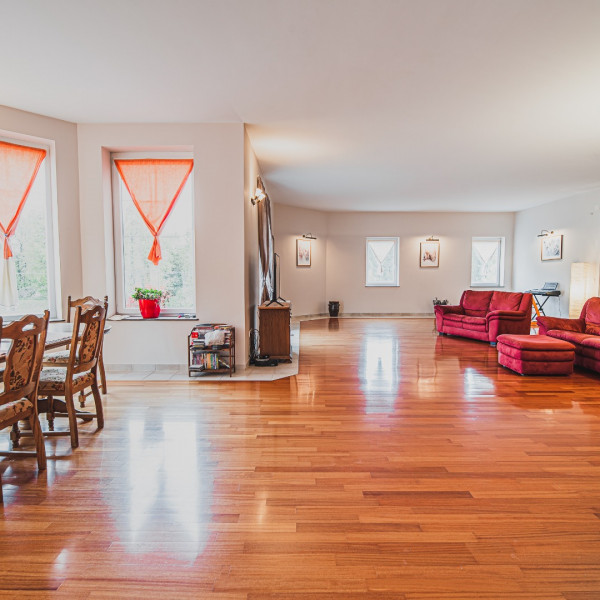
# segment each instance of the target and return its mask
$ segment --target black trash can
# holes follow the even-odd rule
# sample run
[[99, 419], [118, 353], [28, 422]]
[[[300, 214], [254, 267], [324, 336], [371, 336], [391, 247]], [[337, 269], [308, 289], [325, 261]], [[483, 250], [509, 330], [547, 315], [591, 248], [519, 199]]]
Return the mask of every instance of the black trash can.
[[338, 317], [339, 313], [340, 305], [340, 301], [329, 301], [328, 310], [329, 308], [329, 313], [330, 317]]

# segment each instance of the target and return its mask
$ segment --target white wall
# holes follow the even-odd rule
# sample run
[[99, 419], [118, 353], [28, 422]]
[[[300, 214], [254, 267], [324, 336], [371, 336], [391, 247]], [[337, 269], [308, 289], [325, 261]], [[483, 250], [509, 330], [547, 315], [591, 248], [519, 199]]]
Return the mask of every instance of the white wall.
[[[559, 299], [550, 298], [544, 308], [547, 315], [568, 317], [570, 276], [571, 262], [585, 262], [600, 263], [600, 190], [590, 192], [553, 202], [516, 213], [515, 223], [514, 274], [515, 287], [521, 289], [540, 288], [546, 280], [559, 282], [562, 293]], [[563, 234], [563, 249], [562, 260], [541, 261], [540, 254], [541, 239], [536, 236], [542, 229], [553, 230], [559, 234]]]
[[78, 170], [77, 129], [75, 124], [2, 106], [0, 106], [0, 130], [42, 138], [53, 141], [55, 145], [57, 199], [58, 209], [58, 225], [60, 270], [61, 276], [60, 289], [62, 300], [62, 310], [64, 311], [67, 296], [82, 297], [82, 269], [80, 251], [81, 243], [79, 227]]
[[[471, 238], [481, 236], [502, 236], [506, 238], [505, 277], [505, 290], [512, 290], [512, 254], [514, 219], [514, 213], [464, 213], [402, 212], [392, 213], [370, 212], [323, 212], [277, 204], [274, 211], [274, 229], [276, 250], [281, 256], [281, 290], [284, 297], [291, 300], [294, 315], [327, 313], [328, 300], [340, 300], [344, 313], [386, 313], [431, 314], [433, 297], [446, 298], [452, 303], [458, 302], [463, 290], [470, 287]], [[365, 287], [365, 238], [371, 236], [396, 236], [400, 238], [400, 286], [393, 288]], [[419, 244], [432, 234], [440, 238], [440, 267], [435, 269], [419, 267]], [[312, 267], [304, 268], [295, 266], [295, 240], [305, 232], [311, 232], [319, 238], [312, 246]]]
[[[470, 288], [471, 238], [479, 236], [502, 236], [506, 238], [505, 289], [510, 291], [512, 283], [512, 251], [514, 213], [399, 213], [329, 213], [328, 220], [326, 295], [329, 300], [341, 300], [344, 313], [390, 313], [431, 314], [433, 297], [446, 298], [452, 303], [457, 303], [463, 290]], [[389, 288], [365, 287], [365, 238], [370, 236], [400, 236], [399, 258], [400, 266], [400, 286]], [[440, 239], [440, 268], [419, 268], [420, 243], [433, 234]]]
[[[236, 327], [236, 364], [243, 365], [249, 352], [246, 331], [244, 241], [244, 126], [240, 123], [226, 124], [120, 124], [108, 125], [78, 124], [83, 286], [85, 293], [101, 297], [107, 292], [114, 307], [114, 263], [112, 259], [112, 210], [108, 160], [111, 151], [150, 149], [192, 150], [194, 157], [195, 237], [196, 278], [196, 312], [200, 322], [228, 322]], [[106, 338], [104, 350], [106, 364], [183, 364], [187, 362], [186, 337], [194, 323], [187, 321], [169, 321], [141, 322], [122, 321], [113, 323], [112, 331]]]
[[[273, 227], [275, 242], [275, 250], [280, 256], [279, 268], [278, 272], [280, 295], [284, 298], [292, 301], [292, 312], [294, 316], [321, 314], [327, 312], [326, 299], [327, 229], [327, 213], [313, 210], [273, 203]], [[309, 232], [318, 238], [311, 241], [311, 267], [296, 267], [296, 240]]]

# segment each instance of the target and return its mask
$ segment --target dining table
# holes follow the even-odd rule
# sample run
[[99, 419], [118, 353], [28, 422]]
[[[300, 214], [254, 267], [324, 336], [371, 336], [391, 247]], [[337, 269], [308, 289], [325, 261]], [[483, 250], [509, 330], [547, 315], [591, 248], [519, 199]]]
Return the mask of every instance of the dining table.
[[[67, 346], [71, 343], [73, 334], [73, 323], [61, 321], [57, 321], [48, 323], [48, 330], [45, 343], [45, 351], [53, 350]], [[0, 374], [2, 371], [2, 364], [6, 359], [6, 354], [11, 344], [11, 340], [0, 340]], [[66, 413], [66, 403], [62, 400], [57, 398], [53, 400], [56, 413]], [[38, 398], [38, 413], [47, 412], [48, 406], [48, 400]], [[78, 417], [87, 420], [93, 419], [90, 413], [80, 410], [76, 410]], [[105, 324], [104, 334], [110, 333], [111, 325]], [[83, 333], [83, 324], [79, 332]]]

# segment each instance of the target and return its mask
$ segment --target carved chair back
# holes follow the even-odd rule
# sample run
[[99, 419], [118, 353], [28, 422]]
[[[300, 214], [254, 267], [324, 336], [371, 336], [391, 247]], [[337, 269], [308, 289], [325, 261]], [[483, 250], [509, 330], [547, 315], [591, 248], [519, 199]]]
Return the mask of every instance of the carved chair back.
[[67, 380], [71, 375], [87, 371], [95, 370], [101, 350], [104, 332], [106, 313], [106, 305], [98, 304], [91, 306], [84, 311], [82, 306], [77, 306], [74, 317], [73, 326], [73, 334], [67, 366]]
[[49, 319], [49, 311], [45, 311], [43, 317], [29, 315], [2, 327], [2, 338], [11, 340], [11, 344], [6, 353], [3, 378], [4, 390], [0, 395], [0, 405], [26, 397], [33, 401], [36, 397]]
[[72, 300], [72, 296], [68, 296], [66, 321], [70, 323], [72, 318], [73, 310], [79, 306], [85, 309], [93, 305], [103, 305], [107, 310], [108, 306], [108, 296], [104, 296], [104, 302], [91, 296], [86, 296], [82, 298]]

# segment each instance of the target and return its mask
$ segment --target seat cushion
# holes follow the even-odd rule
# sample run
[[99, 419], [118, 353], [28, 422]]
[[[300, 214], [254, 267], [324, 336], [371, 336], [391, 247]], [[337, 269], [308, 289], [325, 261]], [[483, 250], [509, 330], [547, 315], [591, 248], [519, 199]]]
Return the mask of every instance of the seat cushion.
[[572, 351], [575, 349], [573, 345], [563, 340], [541, 335], [524, 335], [502, 334], [497, 337], [498, 345], [502, 345], [522, 350], [543, 352], [564, 351]]
[[587, 334], [570, 331], [562, 330], [557, 330], [553, 329], [553, 330], [548, 331], [546, 335], [553, 338], [563, 340], [569, 342], [573, 344], [577, 344], [581, 345], [585, 339], [591, 337], [595, 337]]
[[7, 422], [17, 417], [23, 416], [23, 418], [27, 417], [34, 408], [32, 403], [28, 399], [25, 398], [10, 402], [0, 405], [0, 427], [3, 422]]
[[[38, 391], [40, 395], [47, 394], [64, 394], [67, 369], [65, 368], [55, 367], [57, 368], [43, 368], [41, 373]], [[76, 375], [73, 380], [73, 390], [78, 391], [94, 383], [94, 375], [90, 372], [85, 372]]]
[[463, 328], [463, 320], [465, 319], [466, 315], [454, 313], [451, 313], [444, 315], [444, 322], [450, 323], [452, 327], [456, 327]]
[[481, 331], [486, 331], [487, 323], [486, 318], [484, 317], [471, 316], [465, 315], [463, 319], [463, 328], [472, 330]]
[[489, 306], [489, 312], [500, 310], [511, 311], [515, 311], [519, 310], [523, 295], [522, 293], [517, 293], [494, 291]]
[[466, 315], [472, 316], [485, 317], [489, 309], [490, 301], [494, 292], [467, 290], [462, 295], [461, 303]]
[[44, 355], [43, 360], [44, 363], [61, 364], [67, 365], [70, 354], [70, 350], [62, 350], [64, 351], [55, 352]]

